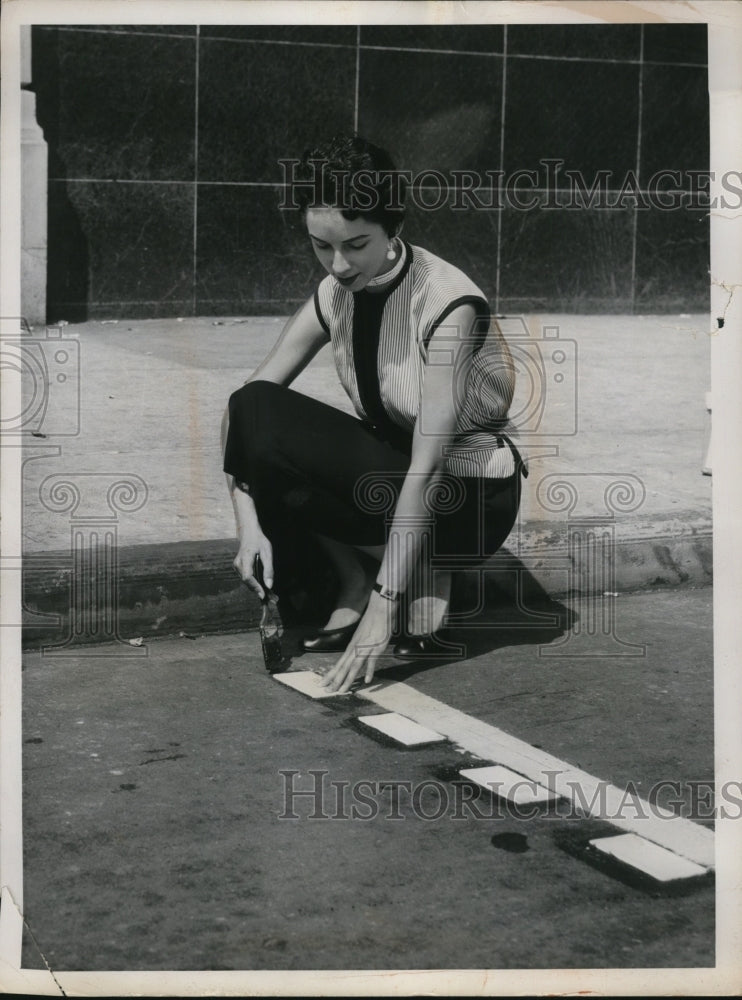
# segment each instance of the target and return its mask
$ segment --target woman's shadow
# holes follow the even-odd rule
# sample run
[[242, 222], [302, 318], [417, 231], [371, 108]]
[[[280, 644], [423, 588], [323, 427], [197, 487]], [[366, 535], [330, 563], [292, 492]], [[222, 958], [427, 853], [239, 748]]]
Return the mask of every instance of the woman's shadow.
[[[549, 595], [517, 557], [503, 551], [506, 561], [496, 560], [482, 569], [454, 572], [450, 607], [441, 632], [436, 635], [433, 650], [416, 658], [383, 665], [383, 679], [400, 681], [433, 668], [466, 661], [514, 645], [545, 645], [561, 637], [572, 628], [578, 618], [574, 610]], [[293, 661], [304, 657], [300, 641], [301, 629], [288, 627], [286, 637], [286, 652]]]

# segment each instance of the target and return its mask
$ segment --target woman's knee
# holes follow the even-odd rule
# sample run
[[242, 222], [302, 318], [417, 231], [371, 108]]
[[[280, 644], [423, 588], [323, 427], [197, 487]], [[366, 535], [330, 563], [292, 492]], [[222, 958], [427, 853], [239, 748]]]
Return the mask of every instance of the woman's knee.
[[497, 493], [488, 504], [485, 519], [485, 548], [490, 556], [500, 549], [511, 533], [517, 522], [519, 510], [521, 490], [520, 473], [516, 472], [513, 476], [506, 481], [505, 488]]
[[238, 446], [249, 466], [255, 471], [258, 464], [270, 463], [277, 450], [277, 430], [281, 425], [277, 400], [282, 387], [264, 380], [255, 380], [244, 385], [230, 395], [228, 408], [230, 429], [234, 429]]
[[231, 418], [246, 414], [252, 415], [258, 413], [260, 409], [272, 403], [284, 387], [265, 380], [256, 380], [248, 382], [232, 393], [229, 398], [228, 409]]

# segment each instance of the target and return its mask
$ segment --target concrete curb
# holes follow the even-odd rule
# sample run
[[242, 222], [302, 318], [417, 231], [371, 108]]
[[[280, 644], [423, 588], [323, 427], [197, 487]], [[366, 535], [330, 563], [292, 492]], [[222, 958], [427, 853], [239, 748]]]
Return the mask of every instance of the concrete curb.
[[[237, 543], [232, 538], [202, 541], [121, 547], [104, 562], [99, 556], [77, 561], [73, 577], [73, 558], [69, 550], [26, 555], [23, 568], [23, 601], [24, 645], [28, 647], [124, 640], [177, 634], [182, 631], [190, 635], [257, 628], [261, 604], [238, 580], [232, 565]], [[712, 583], [712, 520], [692, 512], [678, 512], [667, 518], [622, 523], [620, 533], [604, 521], [528, 524], [487, 565], [484, 572], [497, 581], [498, 594], [528, 605], [577, 593], [599, 598], [606, 593], [634, 591], [654, 587], [705, 586]], [[472, 596], [470, 588], [479, 586], [475, 574], [466, 574], [465, 600]]]

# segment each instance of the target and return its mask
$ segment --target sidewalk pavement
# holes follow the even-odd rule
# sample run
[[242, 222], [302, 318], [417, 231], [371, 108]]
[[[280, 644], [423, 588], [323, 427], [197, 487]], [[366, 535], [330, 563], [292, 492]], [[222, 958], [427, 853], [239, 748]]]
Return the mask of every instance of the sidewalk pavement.
[[[27, 643], [95, 640], [237, 629], [255, 626], [260, 608], [240, 584], [232, 567], [236, 546], [232, 511], [220, 465], [219, 426], [226, 401], [265, 355], [283, 327], [281, 318], [255, 318], [88, 322], [51, 331], [57, 339], [38, 348], [49, 360], [51, 387], [46, 412], [36, 408], [33, 381], [26, 382], [27, 413], [23, 473], [24, 624]], [[534, 315], [502, 321], [518, 368], [518, 387], [512, 411], [530, 467], [518, 525], [488, 569], [523, 595], [560, 596], [575, 590], [599, 595], [655, 586], [706, 585], [712, 577], [711, 479], [702, 475], [710, 425], [704, 397], [710, 386], [710, 352], [707, 316], [607, 317]], [[351, 408], [337, 380], [329, 350], [325, 348], [293, 386], [350, 412]]]

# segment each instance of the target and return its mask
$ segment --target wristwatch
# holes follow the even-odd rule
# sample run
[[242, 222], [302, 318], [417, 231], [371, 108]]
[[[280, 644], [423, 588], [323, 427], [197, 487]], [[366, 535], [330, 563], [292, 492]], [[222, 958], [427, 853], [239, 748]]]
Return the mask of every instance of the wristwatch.
[[400, 593], [376, 582], [373, 585], [373, 590], [377, 592], [379, 595], [387, 600], [395, 602], [400, 600]]

